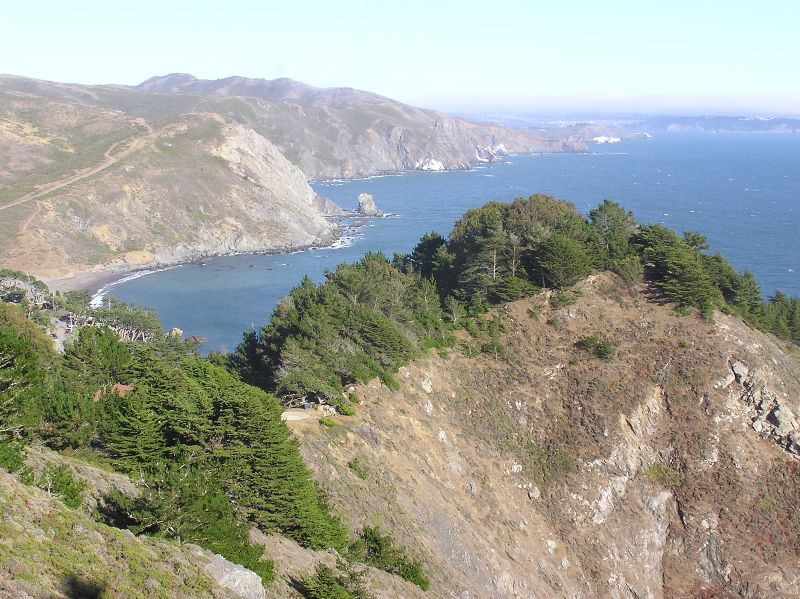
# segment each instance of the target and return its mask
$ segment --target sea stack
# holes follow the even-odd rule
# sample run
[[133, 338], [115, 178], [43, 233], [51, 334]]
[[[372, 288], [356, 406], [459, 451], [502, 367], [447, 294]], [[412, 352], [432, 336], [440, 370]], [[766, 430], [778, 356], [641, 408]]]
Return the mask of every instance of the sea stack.
[[377, 208], [372, 195], [365, 193], [361, 193], [358, 197], [358, 201], [359, 203], [357, 211], [359, 215], [363, 216], [378, 217], [383, 216], [383, 213]]

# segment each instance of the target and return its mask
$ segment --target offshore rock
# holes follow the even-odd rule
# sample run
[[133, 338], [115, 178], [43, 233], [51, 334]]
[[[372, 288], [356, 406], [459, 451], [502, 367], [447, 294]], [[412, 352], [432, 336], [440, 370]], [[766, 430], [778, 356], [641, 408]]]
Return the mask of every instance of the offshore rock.
[[378, 209], [375, 203], [372, 195], [365, 193], [361, 193], [358, 198], [359, 205], [357, 210], [358, 214], [363, 216], [378, 217], [383, 216], [383, 212]]

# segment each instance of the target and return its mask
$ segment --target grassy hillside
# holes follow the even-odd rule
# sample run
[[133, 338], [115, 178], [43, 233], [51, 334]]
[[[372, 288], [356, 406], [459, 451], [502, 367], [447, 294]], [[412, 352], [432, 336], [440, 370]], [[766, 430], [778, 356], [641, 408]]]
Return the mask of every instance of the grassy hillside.
[[149, 538], [138, 538], [126, 532], [99, 524], [86, 514], [67, 508], [62, 502], [43, 491], [22, 484], [0, 468], [0, 508], [2, 512], [0, 554], [0, 593], [7, 597], [161, 597], [165, 598], [180, 595], [195, 597], [223, 597], [225, 592], [204, 570], [203, 566], [209, 555], [196, 554], [165, 541]]

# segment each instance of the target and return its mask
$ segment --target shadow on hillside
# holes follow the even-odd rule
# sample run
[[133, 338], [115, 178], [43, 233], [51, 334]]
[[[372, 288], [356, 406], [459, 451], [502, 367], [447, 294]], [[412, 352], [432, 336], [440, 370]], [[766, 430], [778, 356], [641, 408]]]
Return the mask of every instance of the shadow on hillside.
[[100, 599], [106, 587], [106, 584], [83, 579], [73, 574], [65, 576], [62, 585], [64, 594], [70, 599]]

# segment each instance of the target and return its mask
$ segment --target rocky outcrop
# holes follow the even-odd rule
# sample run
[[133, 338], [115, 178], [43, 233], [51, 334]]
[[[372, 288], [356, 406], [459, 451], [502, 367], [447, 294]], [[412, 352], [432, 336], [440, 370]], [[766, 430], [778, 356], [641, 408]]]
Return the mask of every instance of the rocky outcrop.
[[780, 398], [778, 393], [766, 383], [758, 381], [760, 373], [756, 371], [750, 377], [750, 369], [741, 361], [735, 360], [730, 363], [730, 372], [714, 384], [716, 389], [727, 389], [730, 393], [737, 394], [738, 388], [738, 399], [748, 407], [748, 414], [753, 430], [793, 456], [800, 457], [800, 423], [793, 408], [797, 403]]
[[294, 249], [334, 242], [337, 234], [337, 223], [325, 217], [344, 212], [312, 190], [302, 172], [284, 157], [274, 144], [247, 126], [227, 122], [214, 114], [186, 115], [181, 120], [142, 139], [139, 151], [121, 157], [117, 164], [59, 190], [23, 209], [31, 211], [13, 244], [8, 237], [0, 257], [0, 266], [15, 268], [48, 279], [67, 276], [77, 271], [96, 270], [120, 271], [181, 263], [212, 255]]
[[[308, 421], [290, 424], [301, 437], [302, 452], [341, 515], [353, 529], [378, 522], [434, 573], [429, 596], [514, 598], [551, 597], [670, 598], [706, 596], [794, 597], [800, 578], [800, 547], [795, 538], [796, 495], [800, 488], [791, 448], [800, 391], [797, 359], [772, 338], [720, 313], [713, 327], [695, 317], [676, 318], [669, 307], [651, 304], [642, 290], [632, 292], [612, 275], [600, 275], [584, 281], [577, 304], [554, 310], [547, 293], [500, 308], [491, 318], [503, 318], [506, 360], [454, 351], [446, 358], [434, 355], [400, 370], [397, 392], [376, 381], [353, 390], [359, 401], [355, 418], [333, 416], [341, 428], [335, 435]], [[596, 360], [575, 348], [576, 340], [600, 333], [615, 344], [614, 360]], [[760, 434], [753, 429], [754, 417], [770, 429]], [[357, 456], [361, 470], [358, 477], [348, 465]]]
[[196, 556], [202, 564], [202, 568], [219, 587], [224, 590], [231, 599], [265, 599], [266, 593], [261, 577], [242, 566], [233, 563], [217, 554], [211, 554], [197, 545], [187, 544], [183, 546], [187, 552]]
[[377, 207], [371, 194], [361, 193], [358, 197], [358, 204], [357, 213], [362, 216], [375, 217], [383, 216], [383, 214]]

